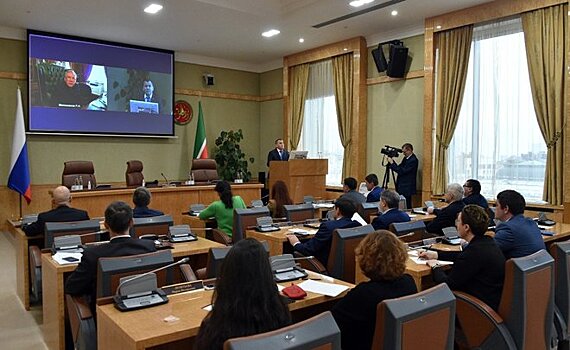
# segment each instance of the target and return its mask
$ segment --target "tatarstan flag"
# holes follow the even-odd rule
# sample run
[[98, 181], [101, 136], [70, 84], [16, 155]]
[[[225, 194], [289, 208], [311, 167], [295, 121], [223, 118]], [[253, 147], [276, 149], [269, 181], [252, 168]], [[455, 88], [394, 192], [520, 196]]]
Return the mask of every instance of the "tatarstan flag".
[[207, 144], [206, 135], [203, 117], [203, 113], [201, 103], [199, 100], [199, 107], [198, 120], [194, 148], [193, 159], [208, 159], [209, 157], [207, 148]]

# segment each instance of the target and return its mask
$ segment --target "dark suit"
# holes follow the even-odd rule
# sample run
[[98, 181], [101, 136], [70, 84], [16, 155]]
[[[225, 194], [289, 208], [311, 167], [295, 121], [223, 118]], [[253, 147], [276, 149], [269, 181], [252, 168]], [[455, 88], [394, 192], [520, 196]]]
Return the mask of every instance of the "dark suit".
[[474, 204], [479, 206], [485, 209], [489, 216], [491, 222], [494, 218], [494, 213], [492, 210], [488, 210], [489, 207], [487, 199], [482, 195], [480, 194], [472, 194], [468, 196], [463, 198], [463, 201], [465, 205]]
[[43, 234], [45, 229], [45, 222], [67, 222], [76, 221], [89, 220], [89, 216], [86, 211], [62, 205], [49, 211], [45, 212], [39, 214], [36, 222], [30, 224], [22, 228], [27, 236], [32, 236], [36, 235]]
[[141, 218], [159, 216], [164, 215], [164, 213], [160, 211], [148, 208], [149, 207], [135, 207], [133, 210], [133, 218]]
[[128, 237], [119, 237], [112, 239], [109, 243], [93, 246], [89, 246], [84, 249], [81, 261], [73, 273], [67, 279], [65, 285], [65, 293], [76, 296], [91, 295], [91, 307], [94, 312], [95, 306], [98, 259], [102, 257], [113, 257], [133, 255], [147, 253], [157, 251], [153, 241], [144, 239], [136, 239]]
[[267, 166], [269, 167], [270, 162], [273, 161], [288, 161], [289, 159], [289, 153], [285, 148], [282, 152], [282, 156], [280, 158], [278, 150], [275, 147], [273, 150], [268, 153], [267, 162]]
[[383, 229], [387, 230], [390, 224], [393, 223], [406, 222], [410, 221], [410, 216], [406, 213], [396, 208], [392, 208], [387, 211], [381, 215], [375, 218], [371, 223], [375, 230]]
[[357, 190], [350, 190], [339, 197], [339, 199], [346, 199], [352, 202], [357, 209], [358, 205], [366, 202], [366, 197], [362, 194], [361, 193], [356, 191]]
[[362, 282], [353, 289], [348, 292], [346, 296], [336, 303], [331, 311], [336, 322], [341, 331], [341, 341], [342, 349], [363, 350], [369, 350], [371, 349], [375, 326], [377, 305], [384, 300], [400, 297], [416, 293], [417, 289], [412, 277], [404, 273], [404, 275], [393, 280], [383, 280]]
[[72, 87], [68, 87], [64, 82], [56, 86], [55, 90], [52, 95], [51, 101], [53, 106], [57, 107], [61, 104], [66, 105], [66, 107], [74, 107], [78, 108], [86, 106], [92, 101], [99, 97], [92, 93], [91, 89], [88, 85], [81, 83], [76, 84]]
[[366, 198], [366, 202], [378, 202], [380, 201], [380, 197], [383, 190], [384, 189], [378, 186], [375, 186], [368, 194]]
[[414, 153], [408, 158], [404, 158], [399, 165], [394, 162], [390, 164], [390, 169], [391, 169], [398, 174], [396, 182], [396, 190], [399, 194], [404, 196], [406, 199], [408, 208], [412, 208], [411, 199], [412, 195], [416, 193], [416, 178], [419, 161]]
[[315, 236], [307, 241], [294, 246], [294, 250], [299, 252], [306, 256], [315, 256], [326, 268], [332, 241], [332, 234], [335, 229], [342, 228], [348, 228], [360, 226], [360, 223], [344, 217], [337, 220], [326, 221], [321, 224]]
[[433, 269], [433, 278], [435, 282], [440, 283], [446, 282], [450, 289], [465, 292], [476, 297], [484, 302], [495, 310], [497, 310], [501, 297], [505, 271], [505, 258], [499, 248], [491, 237], [487, 236], [475, 236], [467, 246], [463, 252], [456, 252], [438, 251], [438, 260], [454, 261], [451, 271], [448, 275], [440, 268]]
[[513, 217], [509, 220], [501, 223], [497, 225], [494, 238], [497, 244], [507, 259], [525, 256], [532, 254], [542, 249], [546, 249], [540, 230], [536, 222], [529, 218], [524, 217], [522, 213]]
[[433, 213], [437, 216], [437, 217], [426, 226], [426, 231], [432, 233], [443, 235], [442, 228], [448, 227], [455, 226], [455, 221], [459, 212], [463, 209], [465, 205], [462, 200], [460, 200], [451, 203], [447, 206], [441, 209], [435, 209]]

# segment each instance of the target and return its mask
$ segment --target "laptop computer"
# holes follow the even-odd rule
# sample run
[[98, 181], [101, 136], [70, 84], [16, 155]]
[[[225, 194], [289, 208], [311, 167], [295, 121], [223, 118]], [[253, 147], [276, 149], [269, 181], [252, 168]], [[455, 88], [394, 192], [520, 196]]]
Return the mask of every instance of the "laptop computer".
[[453, 227], [447, 227], [442, 229], [443, 232], [445, 236], [444, 239], [445, 243], [453, 245], [457, 245], [461, 244], [461, 239], [456, 228], [456, 227], [451, 226]]
[[158, 114], [159, 112], [159, 104], [155, 102], [148, 102], [136, 100], [130, 100], [130, 112], [133, 113], [143, 113]]

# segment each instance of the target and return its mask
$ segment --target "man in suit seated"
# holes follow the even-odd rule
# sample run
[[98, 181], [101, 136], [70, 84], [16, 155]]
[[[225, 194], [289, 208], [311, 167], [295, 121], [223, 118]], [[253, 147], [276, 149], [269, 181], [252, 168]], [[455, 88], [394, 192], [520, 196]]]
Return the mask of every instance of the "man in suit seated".
[[506, 190], [499, 193], [496, 200], [496, 218], [502, 221], [496, 228], [494, 239], [497, 244], [504, 254], [506, 259], [515, 258], [530, 255], [542, 249], [546, 249], [540, 230], [536, 222], [529, 218], [524, 217], [524, 211], [526, 204], [524, 197], [519, 193], [513, 190]]
[[75, 296], [81, 296], [86, 295], [90, 296], [90, 305], [93, 312], [95, 311], [97, 271], [98, 259], [104, 257], [114, 257], [132, 255], [147, 253], [156, 251], [154, 242], [150, 240], [133, 238], [129, 235], [129, 231], [133, 224], [132, 210], [128, 204], [119, 200], [110, 204], [105, 211], [105, 220], [104, 224], [110, 233], [110, 242], [98, 245], [89, 246], [84, 249], [81, 261], [75, 270], [67, 279], [65, 285], [65, 293]]
[[374, 219], [371, 223], [375, 230], [387, 229], [391, 223], [407, 222], [411, 220], [408, 214], [400, 210], [399, 209], [399, 201], [400, 197], [398, 193], [389, 189], [387, 189], [382, 192], [380, 199], [380, 210], [382, 214]]
[[455, 226], [455, 221], [459, 212], [462, 210], [465, 205], [463, 202], [463, 187], [457, 183], [453, 183], [448, 185], [444, 196], [447, 203], [450, 203], [445, 207], [440, 209], [432, 207], [428, 207], [427, 210], [429, 214], [435, 214], [437, 217], [426, 226], [426, 232], [443, 235], [443, 228]]
[[486, 211], [489, 216], [490, 222], [492, 222], [494, 218], [494, 214], [492, 210], [488, 210], [489, 208], [488, 202], [486, 198], [481, 194], [481, 185], [479, 181], [475, 179], [468, 179], [463, 186], [464, 192], [464, 196], [463, 201], [465, 205], [471, 204], [475, 204], [481, 207]]
[[356, 179], [352, 177], [344, 178], [343, 184], [343, 188], [344, 194], [338, 198], [344, 198], [349, 200], [353, 202], [355, 207], [359, 207], [357, 206], [367, 201], [365, 196], [356, 190], [358, 184]]
[[377, 175], [372, 173], [372, 174], [367, 175], [365, 178], [366, 185], [369, 192], [366, 198], [366, 202], [376, 202], [380, 201], [380, 197], [383, 190], [383, 188], [379, 187], [378, 184], [379, 184]]
[[327, 264], [328, 258], [331, 246], [332, 238], [332, 234], [335, 229], [346, 228], [350, 228], [360, 226], [358, 222], [350, 220], [356, 211], [356, 207], [353, 202], [347, 199], [339, 198], [335, 203], [335, 220], [324, 221], [320, 226], [314, 237], [302, 243], [299, 240], [295, 235], [287, 235], [287, 237], [294, 250], [299, 252], [306, 256], [315, 256], [325, 267]]
[[73, 208], [70, 206], [71, 202], [71, 194], [68, 188], [64, 186], [59, 186], [52, 191], [52, 209], [46, 212], [40, 213], [37, 218], [37, 221], [26, 226], [22, 227], [22, 229], [27, 236], [33, 236], [43, 234], [45, 229], [45, 222], [65, 222], [89, 220], [89, 216], [87, 212], [83, 210]]
[[164, 215], [164, 213], [160, 211], [147, 208], [151, 200], [151, 193], [147, 188], [143, 187], [138, 187], [133, 194], [133, 203], [135, 204], [135, 208], [133, 210], [133, 218], [141, 218], [157, 216]]
[[81, 83], [77, 83], [77, 73], [72, 69], [65, 70], [63, 81], [56, 86], [52, 96], [52, 102], [53, 106], [58, 107], [83, 108], [87, 106], [92, 101], [99, 97], [92, 93], [91, 89], [87, 84]]
[[267, 166], [269, 167], [271, 161], [288, 161], [289, 159], [289, 153], [285, 148], [283, 139], [279, 139], [281, 138], [275, 140], [275, 148], [268, 153], [267, 162]]

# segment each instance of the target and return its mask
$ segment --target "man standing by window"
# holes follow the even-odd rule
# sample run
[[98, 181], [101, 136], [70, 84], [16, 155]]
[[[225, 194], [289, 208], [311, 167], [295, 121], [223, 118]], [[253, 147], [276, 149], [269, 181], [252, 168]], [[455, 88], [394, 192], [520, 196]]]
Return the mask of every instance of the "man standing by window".
[[405, 157], [399, 165], [394, 162], [393, 158], [388, 158], [388, 162], [390, 163], [390, 169], [391, 169], [398, 174], [396, 182], [396, 191], [405, 197], [408, 209], [412, 208], [412, 195], [416, 193], [416, 176], [419, 162], [416, 156], [413, 152], [413, 147], [410, 143], [406, 143], [402, 146], [402, 150]]

